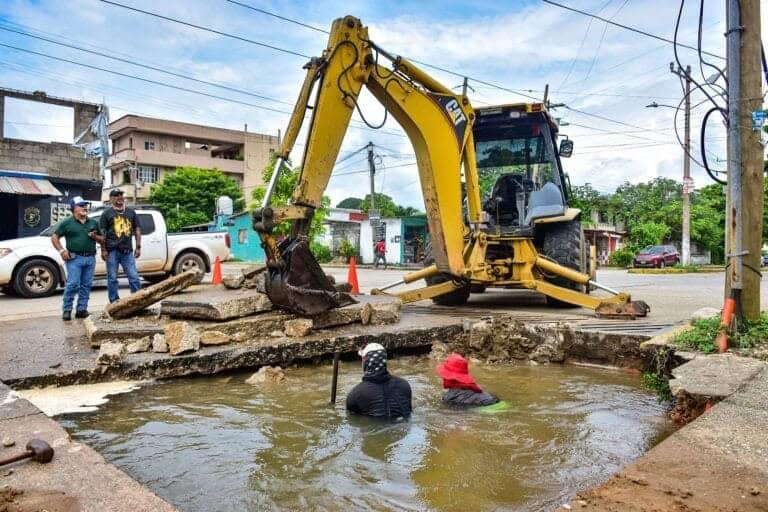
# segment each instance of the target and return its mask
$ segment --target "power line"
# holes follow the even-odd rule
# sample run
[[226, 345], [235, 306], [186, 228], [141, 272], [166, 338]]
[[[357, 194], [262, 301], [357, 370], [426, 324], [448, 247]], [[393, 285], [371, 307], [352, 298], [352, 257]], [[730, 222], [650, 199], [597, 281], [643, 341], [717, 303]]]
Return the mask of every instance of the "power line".
[[[412, 62], [461, 78], [467, 78], [474, 82], [486, 85], [531, 99], [538, 101], [541, 99], [527, 94], [523, 91], [511, 89], [506, 87], [476, 78], [463, 73], [459, 73], [446, 68], [427, 63], [413, 58], [409, 58]], [[299, 21], [282, 16], [269, 11], [238, 2], [227, 0], [233, 3], [276, 18], [321, 32], [328, 34], [329, 31], [308, 25]], [[110, 0], [102, 0], [100, 1], [128, 8]], [[133, 9], [146, 14], [153, 14], [146, 11], [142, 11]], [[203, 30], [209, 30], [204, 27], [194, 26]], [[243, 40], [237, 36], [228, 35], [234, 37]], [[166, 17], [162, 18], [177, 21]]]
[[184, 87], [170, 84], [117, 71], [72, 60], [6, 44], [0, 42], [0, 46], [22, 52], [87, 68], [108, 73], [126, 78], [129, 78], [164, 87], [200, 95], [215, 99], [226, 101], [278, 113], [291, 115], [291, 112], [285, 111], [221, 96], [191, 89]]
[[[606, 24], [603, 29], [598, 45], [596, 49], [593, 57], [584, 79], [588, 79], [591, 74], [593, 68], [598, 56], [604, 40], [605, 36], [607, 32], [608, 24]], [[616, 17], [627, 4], [628, 0], [624, 0], [624, 1], [621, 5], [610, 18], [612, 20]]]
[[659, 129], [644, 128], [639, 126], [609, 118], [605, 116], [594, 114], [578, 109], [571, 107], [567, 105], [563, 105], [563, 107], [570, 111], [598, 119], [626, 126], [632, 128], [644, 130], [644, 131], [660, 133]]
[[195, 77], [182, 74], [123, 58], [92, 50], [78, 46], [31, 34], [10, 28], [0, 26], [0, 30], [18, 34], [50, 43], [84, 52], [135, 66], [144, 68], [161, 73], [219, 88], [269, 101], [288, 105], [292, 105], [292, 103], [253, 92], [232, 87], [227, 85], [200, 79]]
[[331, 33], [324, 29], [320, 28], [289, 18], [285, 17], [269, 11], [247, 4], [238, 1], [232, 0], [225, 0], [231, 3], [266, 15], [288, 22], [293, 23], [306, 28], [323, 33], [328, 34]]
[[[615, 22], [609, 19], [568, 6], [556, 2], [552, 0], [541, 0], [545, 3], [570, 11], [599, 20], [611, 25], [633, 32], [662, 41], [672, 44], [674, 44], [674, 41], [633, 27]], [[704, 51], [702, 53], [725, 61], [725, 58], [716, 54]], [[696, 51], [699, 50], [695, 47], [678, 43], [677, 45]]]
[[[254, 108], [287, 115], [291, 115], [291, 112], [277, 109], [222, 96], [162, 82], [97, 66], [43, 53], [6, 44], [0, 42], [0, 46], [18, 51], [35, 55], [103, 72], [126, 78], [130, 78], [155, 85], [182, 91], [224, 101], [238, 104]], [[384, 130], [374, 130], [381, 133], [401, 137], [407, 137], [401, 133]], [[374, 131], [373, 129], [363, 126], [355, 126], [351, 125], [350, 128], [369, 131]], [[353, 119], [352, 122], [360, 122]]]
[[152, 16], [179, 24], [213, 33], [259, 46], [292, 55], [309, 59], [311, 56], [294, 51], [240, 36], [195, 24], [166, 16], [156, 13], [140, 9], [109, 0], [99, 0], [102, 2], [126, 9], [136, 12]]

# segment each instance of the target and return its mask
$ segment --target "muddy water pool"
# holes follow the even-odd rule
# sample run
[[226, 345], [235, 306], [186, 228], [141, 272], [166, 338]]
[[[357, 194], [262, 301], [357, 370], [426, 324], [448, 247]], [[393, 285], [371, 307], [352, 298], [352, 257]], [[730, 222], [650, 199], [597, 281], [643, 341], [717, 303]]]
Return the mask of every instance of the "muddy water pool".
[[482, 386], [511, 404], [507, 410], [490, 414], [478, 410], [456, 411], [440, 406], [441, 382], [434, 372], [435, 361], [425, 356], [390, 360], [390, 371], [407, 379], [413, 387], [414, 415], [407, 421], [384, 423], [346, 414], [343, 397], [361, 378], [360, 364], [350, 362], [341, 364], [338, 403], [329, 407], [331, 365], [288, 368], [285, 381], [278, 385], [255, 385], [244, 383], [250, 374], [178, 379], [154, 383], [127, 394], [117, 395], [97, 411], [58, 418], [74, 437], [97, 449], [110, 461], [183, 511], [283, 510], [512, 510], [531, 511], [552, 510], [580, 491], [596, 485], [667, 436], [672, 429], [654, 395], [642, 389], [637, 374], [571, 366], [474, 365], [472, 371]]

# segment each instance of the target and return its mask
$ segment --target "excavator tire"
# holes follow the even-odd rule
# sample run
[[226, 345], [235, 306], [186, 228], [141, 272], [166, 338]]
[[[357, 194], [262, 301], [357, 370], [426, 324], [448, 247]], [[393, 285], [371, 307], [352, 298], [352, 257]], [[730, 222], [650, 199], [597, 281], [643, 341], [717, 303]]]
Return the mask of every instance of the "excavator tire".
[[[583, 229], [579, 220], [545, 225], [541, 228], [543, 232], [539, 235], [541, 242], [541, 250], [544, 255], [562, 265], [587, 274], [588, 259], [586, 255], [586, 246]], [[558, 286], [588, 293], [587, 288], [583, 285], [573, 282], [561, 277], [553, 277], [547, 281]], [[547, 296], [546, 300], [549, 307], [570, 308], [575, 308], [579, 306], [568, 303]]]
[[[460, 306], [466, 304], [470, 295], [470, 284], [447, 294], [437, 297], [432, 298], [433, 303], [443, 306]], [[439, 275], [424, 279], [429, 286], [442, 283], [451, 279], [451, 277], [443, 275]], [[434, 259], [431, 253], [431, 244], [428, 242], [425, 247], [425, 254], [427, 255], [424, 260], [423, 264], [426, 268], [434, 263]]]

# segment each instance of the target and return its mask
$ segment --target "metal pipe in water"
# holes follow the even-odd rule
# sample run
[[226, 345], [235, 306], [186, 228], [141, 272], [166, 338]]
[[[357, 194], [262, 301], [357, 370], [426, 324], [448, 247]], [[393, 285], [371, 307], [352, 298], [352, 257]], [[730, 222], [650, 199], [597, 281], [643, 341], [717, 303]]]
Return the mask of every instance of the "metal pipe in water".
[[339, 367], [340, 353], [335, 351], [333, 359], [333, 371], [332, 380], [331, 395], [330, 404], [334, 405], [336, 401], [337, 390], [338, 376]]

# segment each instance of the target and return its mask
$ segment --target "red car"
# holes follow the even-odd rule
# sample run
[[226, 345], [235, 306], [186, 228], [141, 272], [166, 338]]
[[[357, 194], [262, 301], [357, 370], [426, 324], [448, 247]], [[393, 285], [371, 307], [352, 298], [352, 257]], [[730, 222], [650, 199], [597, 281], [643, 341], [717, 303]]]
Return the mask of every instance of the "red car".
[[680, 255], [674, 246], [666, 245], [657, 245], [655, 246], [649, 246], [640, 251], [635, 257], [633, 263], [633, 267], [654, 267], [659, 268], [679, 264], [680, 260]]

